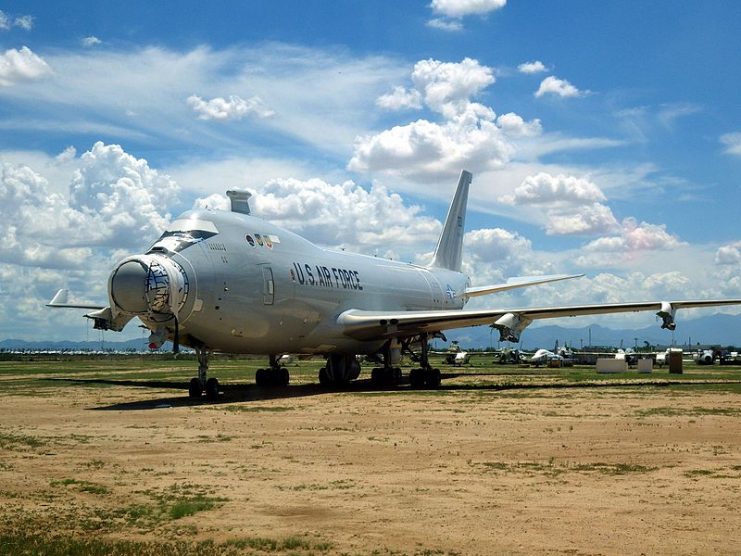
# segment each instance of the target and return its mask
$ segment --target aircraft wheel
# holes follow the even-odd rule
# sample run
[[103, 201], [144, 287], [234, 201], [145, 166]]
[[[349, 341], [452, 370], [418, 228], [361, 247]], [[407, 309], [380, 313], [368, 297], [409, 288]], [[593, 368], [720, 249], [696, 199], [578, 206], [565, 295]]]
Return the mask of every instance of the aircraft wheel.
[[212, 377], [207, 380], [206, 385], [206, 397], [210, 400], [216, 400], [219, 395], [219, 383], [217, 379]]
[[325, 367], [322, 367], [319, 372], [319, 381], [321, 386], [326, 387], [330, 386], [331, 382], [329, 375]]
[[393, 379], [395, 383], [401, 382], [400, 381], [402, 376], [402, 372], [400, 367], [396, 367], [394, 368], [393, 369]]
[[441, 381], [441, 375], [439, 369], [428, 369], [425, 373], [424, 379], [424, 383], [426, 387], [432, 389], [436, 389], [440, 387]]
[[371, 372], [371, 380], [372, 384], [376, 386], [380, 386], [382, 382], [382, 372], [383, 370], [379, 368], [373, 368]]
[[290, 379], [289, 371], [286, 367], [282, 367], [276, 371], [278, 385], [284, 387], [288, 386]]
[[265, 369], [258, 369], [255, 376], [257, 386], [263, 387], [268, 385], [269, 379], [268, 371]]
[[413, 368], [409, 373], [409, 379], [411, 388], [416, 389], [420, 389], [424, 387], [425, 380], [424, 379], [424, 373], [423, 369], [419, 368]]
[[202, 389], [200, 380], [195, 377], [190, 380], [189, 386], [189, 397], [196, 399], [201, 397], [202, 393]]

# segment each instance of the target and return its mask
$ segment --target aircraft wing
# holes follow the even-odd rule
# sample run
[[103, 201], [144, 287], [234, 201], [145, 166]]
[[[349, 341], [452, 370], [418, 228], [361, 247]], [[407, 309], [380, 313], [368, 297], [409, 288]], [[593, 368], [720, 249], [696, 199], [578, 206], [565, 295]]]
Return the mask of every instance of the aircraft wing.
[[445, 330], [486, 324], [498, 329], [502, 340], [518, 342], [521, 331], [534, 320], [588, 315], [646, 311], [655, 311], [663, 320], [662, 328], [674, 329], [674, 314], [677, 309], [709, 307], [741, 304], [741, 299], [727, 299], [729, 300], [660, 301], [555, 307], [484, 310], [409, 311], [369, 311], [354, 309], [347, 310], [339, 315], [337, 321], [346, 335], [361, 340], [368, 340], [439, 332]]

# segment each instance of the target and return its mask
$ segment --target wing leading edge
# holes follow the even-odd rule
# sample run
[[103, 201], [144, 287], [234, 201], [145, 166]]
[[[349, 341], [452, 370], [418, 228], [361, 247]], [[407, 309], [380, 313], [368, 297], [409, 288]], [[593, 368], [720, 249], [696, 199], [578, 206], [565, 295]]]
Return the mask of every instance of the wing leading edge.
[[502, 340], [519, 341], [520, 332], [534, 320], [589, 315], [646, 311], [655, 311], [662, 319], [662, 328], [675, 329], [674, 317], [676, 309], [709, 307], [741, 304], [741, 299], [729, 299], [727, 300], [659, 301], [537, 308], [486, 310], [416, 311], [370, 311], [351, 309], [340, 314], [337, 321], [346, 335], [361, 340], [368, 340], [439, 332], [445, 330], [487, 324], [499, 330]]

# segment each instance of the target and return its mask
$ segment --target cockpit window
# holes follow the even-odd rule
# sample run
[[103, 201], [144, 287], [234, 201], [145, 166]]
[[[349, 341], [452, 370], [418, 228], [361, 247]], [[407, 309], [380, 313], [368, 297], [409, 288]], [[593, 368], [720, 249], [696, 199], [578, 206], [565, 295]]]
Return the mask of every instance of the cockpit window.
[[218, 229], [211, 221], [183, 219], [174, 221], [157, 241], [153, 244], [149, 251], [161, 251], [178, 252], [218, 234]]

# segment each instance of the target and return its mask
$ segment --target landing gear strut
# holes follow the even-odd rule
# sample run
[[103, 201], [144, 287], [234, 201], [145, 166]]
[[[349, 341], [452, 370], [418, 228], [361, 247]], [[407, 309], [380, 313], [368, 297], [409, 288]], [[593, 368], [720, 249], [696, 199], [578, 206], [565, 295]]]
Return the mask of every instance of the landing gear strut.
[[270, 367], [266, 369], [258, 369], [255, 376], [257, 386], [263, 387], [272, 386], [288, 386], [290, 378], [289, 372], [286, 367], [281, 367], [278, 363], [278, 356], [271, 354], [269, 357], [270, 363]]
[[191, 379], [189, 386], [189, 397], [196, 399], [201, 397], [204, 390], [208, 400], [214, 400], [218, 398], [219, 394], [219, 382], [215, 377], [207, 378], [208, 366], [208, 351], [204, 348], [196, 348], [196, 352], [199, 365], [198, 370], [198, 376]]
[[428, 335], [424, 332], [420, 337], [421, 349], [420, 364], [420, 368], [414, 368], [409, 373], [410, 386], [414, 389], [420, 389], [424, 388], [435, 389], [439, 387], [441, 383], [441, 374], [439, 369], [431, 367], [428, 357]]

